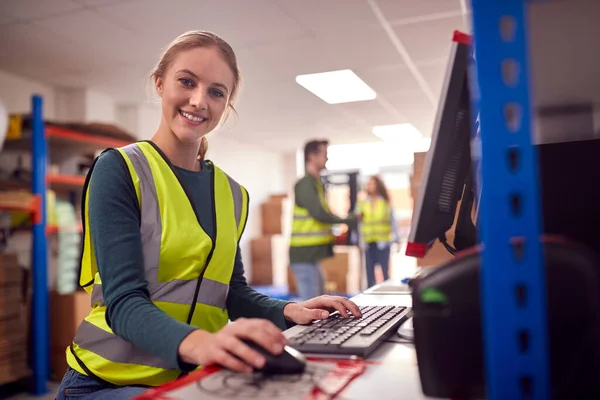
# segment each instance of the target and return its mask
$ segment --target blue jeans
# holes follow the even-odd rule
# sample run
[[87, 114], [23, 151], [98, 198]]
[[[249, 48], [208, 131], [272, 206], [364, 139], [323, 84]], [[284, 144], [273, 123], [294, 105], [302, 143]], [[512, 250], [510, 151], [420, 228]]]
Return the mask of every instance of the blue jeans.
[[378, 243], [368, 243], [365, 252], [367, 280], [368, 287], [372, 287], [376, 284], [375, 277], [375, 269], [378, 264], [380, 265], [385, 280], [389, 279], [389, 273], [390, 245], [387, 243], [378, 246]]
[[324, 294], [324, 279], [322, 269], [320, 262], [315, 262], [313, 263], [297, 263], [291, 264], [291, 268], [295, 277], [299, 297], [301, 302]]
[[56, 400], [73, 400], [77, 399], [86, 400], [128, 400], [141, 394], [148, 389], [141, 387], [125, 386], [117, 388], [107, 387], [91, 378], [81, 374], [69, 367], [64, 376], [57, 393]]

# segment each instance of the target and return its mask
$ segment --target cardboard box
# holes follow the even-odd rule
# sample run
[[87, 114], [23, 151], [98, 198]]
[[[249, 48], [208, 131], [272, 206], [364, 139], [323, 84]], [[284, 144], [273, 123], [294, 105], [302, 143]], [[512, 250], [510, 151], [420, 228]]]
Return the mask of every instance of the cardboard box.
[[29, 314], [27, 310], [28, 305], [25, 301], [23, 290], [23, 273], [19, 267], [16, 254], [0, 254], [0, 385], [22, 379], [30, 374], [27, 364], [28, 356], [28, 328]]
[[[325, 259], [321, 261], [324, 277], [325, 294], [344, 294], [348, 293], [348, 278], [350, 270], [350, 254], [346, 252], [335, 252], [333, 257]], [[297, 284], [291, 267], [288, 267], [288, 289], [290, 294], [297, 294]]]
[[51, 358], [50, 363], [52, 380], [61, 380], [67, 368], [65, 353], [66, 348], [70, 345], [76, 333], [78, 327], [81, 322], [91, 311], [91, 297], [86, 291], [78, 291], [74, 293], [66, 295], [62, 295], [55, 292], [50, 292], [50, 346]]
[[252, 264], [257, 263], [272, 263], [272, 241], [270, 236], [261, 237], [252, 239], [250, 244], [251, 248], [251, 258]]
[[18, 305], [22, 303], [23, 299], [22, 288], [20, 282], [19, 284], [7, 285], [0, 285], [0, 318], [13, 317], [19, 315], [22, 311]]
[[269, 286], [273, 284], [272, 263], [261, 263], [253, 262], [252, 267], [252, 273], [251, 286]]
[[13, 253], [7, 253], [5, 254], [0, 254], [0, 285], [12, 284], [16, 284], [20, 285], [23, 279], [21, 268], [19, 267], [17, 255]]
[[347, 293], [347, 279], [349, 268], [349, 256], [347, 253], [335, 252], [333, 257], [321, 261], [325, 282], [325, 292], [328, 294], [332, 294]]
[[262, 231], [263, 235], [267, 235], [282, 234], [282, 202], [278, 201], [269, 201], [261, 204], [261, 213]]
[[273, 270], [272, 247], [272, 240], [270, 236], [256, 238], [251, 240], [251, 256], [252, 272], [251, 285], [271, 285], [273, 281]]
[[271, 202], [281, 202], [287, 198], [288, 196], [288, 195], [284, 193], [282, 194], [274, 194], [270, 195], [269, 200]]
[[[439, 241], [436, 241], [432, 247], [429, 250], [424, 258], [417, 259], [417, 266], [422, 267], [435, 267], [440, 265], [453, 259], [454, 258]], [[448, 243], [452, 246], [454, 239], [454, 233], [447, 233], [446, 236]]]

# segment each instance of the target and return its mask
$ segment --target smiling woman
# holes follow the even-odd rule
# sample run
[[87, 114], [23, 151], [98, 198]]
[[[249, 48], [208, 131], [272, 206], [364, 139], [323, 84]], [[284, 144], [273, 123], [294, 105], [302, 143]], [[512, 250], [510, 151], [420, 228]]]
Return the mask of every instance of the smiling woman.
[[249, 196], [245, 188], [204, 157], [207, 148], [206, 135], [218, 128], [231, 113], [240, 85], [240, 74], [234, 52], [228, 44], [212, 32], [194, 31], [180, 35], [165, 51], [152, 74], [153, 82], [162, 104], [161, 121], [151, 140], [139, 142], [117, 149], [108, 149], [97, 158], [88, 175], [84, 189], [84, 247], [81, 262], [80, 285], [91, 294], [92, 310], [79, 327], [73, 342], [65, 351], [69, 368], [60, 386], [57, 399], [129, 399], [140, 393], [144, 387], [161, 385], [200, 366], [217, 364], [238, 372], [249, 372], [264, 365], [265, 357], [243, 342], [248, 340], [274, 354], [281, 354], [287, 342], [281, 331], [291, 324], [326, 318], [333, 309], [346, 316], [349, 309], [357, 318], [361, 311], [346, 298], [324, 296], [293, 304], [270, 298], [254, 291], [245, 280], [239, 245], [247, 221]]
[[[234, 52], [228, 44], [216, 35], [206, 32], [191, 32], [178, 37], [165, 51], [152, 74], [156, 91], [161, 98], [162, 108], [162, 120], [158, 131], [152, 141], [157, 142], [166, 139], [165, 135], [175, 135], [179, 142], [186, 147], [193, 143], [197, 143], [203, 138], [206, 147], [206, 135], [225, 122], [233, 108], [241, 83], [241, 75], [237, 65], [237, 60]], [[178, 165], [184, 168], [193, 169], [198, 168], [200, 160], [195, 160], [195, 165], [190, 166]]]

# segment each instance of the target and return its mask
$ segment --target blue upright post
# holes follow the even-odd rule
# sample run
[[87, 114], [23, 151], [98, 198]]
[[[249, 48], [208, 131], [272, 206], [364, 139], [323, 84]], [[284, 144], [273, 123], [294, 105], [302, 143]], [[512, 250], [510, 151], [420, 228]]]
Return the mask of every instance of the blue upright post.
[[478, 87], [474, 94], [478, 100], [482, 146], [482, 188], [480, 229], [484, 246], [481, 278], [483, 323], [488, 398], [492, 400], [550, 399], [548, 343], [544, 260], [540, 243], [541, 219], [537, 154], [532, 143], [526, 11], [523, 0], [472, 0], [472, 8]]
[[49, 370], [49, 331], [47, 269], [46, 206], [46, 185], [47, 147], [43, 117], [43, 104], [42, 97], [35, 95], [32, 99], [32, 193], [40, 198], [40, 204], [39, 215], [33, 225], [32, 265], [33, 277], [33, 356], [34, 394], [41, 395], [47, 393], [47, 382]]
[[471, 143], [470, 150], [472, 161], [471, 167], [472, 171], [473, 188], [475, 201], [477, 226], [479, 223], [480, 194], [482, 189], [481, 174], [481, 143], [480, 118], [479, 106], [477, 96], [478, 87], [476, 65], [476, 60], [475, 47], [472, 38], [469, 53], [469, 66], [468, 81], [471, 103], [471, 122], [472, 126], [471, 135]]

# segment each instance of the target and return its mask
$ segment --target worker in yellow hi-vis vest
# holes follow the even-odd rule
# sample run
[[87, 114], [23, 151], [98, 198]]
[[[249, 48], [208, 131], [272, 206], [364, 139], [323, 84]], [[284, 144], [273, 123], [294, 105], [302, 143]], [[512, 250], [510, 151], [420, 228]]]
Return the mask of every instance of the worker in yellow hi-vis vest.
[[366, 189], [368, 196], [366, 200], [362, 201], [358, 204], [358, 214], [361, 221], [361, 233], [365, 248], [365, 256], [368, 288], [375, 285], [375, 269], [378, 264], [382, 271], [385, 280], [389, 279], [389, 265], [391, 244], [395, 242], [399, 242], [399, 235], [387, 189], [383, 181], [378, 176], [374, 176], [369, 179]]
[[295, 202], [289, 253], [291, 268], [295, 278], [299, 297], [303, 300], [324, 294], [324, 277], [321, 265], [322, 260], [333, 256], [334, 237], [331, 230], [332, 224], [349, 224], [356, 221], [356, 216], [351, 214], [346, 218], [341, 218], [332, 213], [328, 205], [324, 186], [320, 179], [320, 174], [326, 167], [328, 142], [324, 140], [313, 140], [306, 143], [304, 150], [305, 167], [306, 175], [296, 182], [294, 189]]
[[308, 324], [317, 319], [326, 319], [334, 309], [347, 318], [349, 309], [357, 319], [361, 316], [359, 307], [348, 299], [340, 296], [323, 296], [296, 303], [273, 299], [254, 290], [246, 281], [240, 246], [249, 211], [249, 193], [242, 185], [205, 157], [208, 143], [206, 136], [222, 125], [233, 108], [241, 77], [233, 49], [215, 33], [191, 30], [179, 36], [165, 49], [151, 76], [157, 94], [161, 100], [161, 119], [151, 139], [104, 151], [94, 162], [86, 178], [82, 193], [83, 241], [79, 282], [90, 296], [91, 311], [80, 324], [72, 342], [65, 350], [68, 366], [57, 392], [56, 400], [122, 400], [135, 398], [148, 387], [161, 386], [197, 369], [217, 365], [233, 371], [249, 373], [264, 366], [268, 358], [257, 347], [274, 356], [281, 355], [288, 340], [281, 331], [292, 324]]

